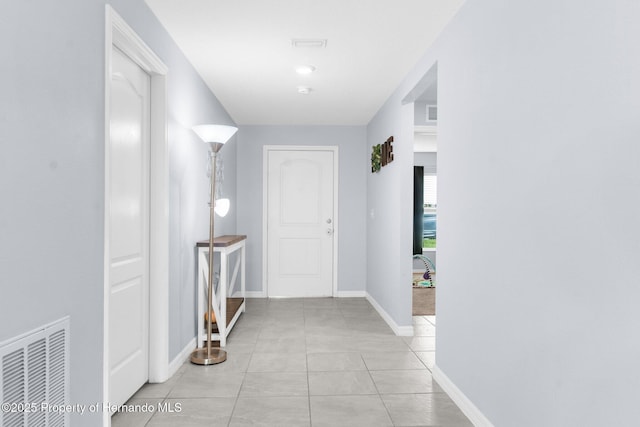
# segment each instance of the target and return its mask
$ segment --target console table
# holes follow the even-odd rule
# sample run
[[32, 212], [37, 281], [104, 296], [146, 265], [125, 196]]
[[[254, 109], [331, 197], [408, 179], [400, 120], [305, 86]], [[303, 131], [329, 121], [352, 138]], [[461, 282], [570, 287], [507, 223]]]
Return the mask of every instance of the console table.
[[[246, 235], [227, 235], [214, 238], [214, 255], [220, 253], [220, 276], [218, 286], [213, 286], [212, 307], [218, 332], [212, 332], [212, 341], [219, 340], [221, 348], [226, 346], [226, 339], [242, 312], [245, 312], [245, 247]], [[209, 272], [208, 264], [209, 240], [197, 242], [198, 256], [197, 264], [198, 278], [197, 284], [198, 288], [197, 318], [198, 332], [197, 343], [199, 348], [206, 345], [207, 334], [205, 316], [207, 309], [208, 276]], [[229, 256], [237, 251], [233, 272], [229, 279]], [[240, 283], [239, 296], [234, 296], [234, 289], [238, 280], [238, 273], [240, 273]]]

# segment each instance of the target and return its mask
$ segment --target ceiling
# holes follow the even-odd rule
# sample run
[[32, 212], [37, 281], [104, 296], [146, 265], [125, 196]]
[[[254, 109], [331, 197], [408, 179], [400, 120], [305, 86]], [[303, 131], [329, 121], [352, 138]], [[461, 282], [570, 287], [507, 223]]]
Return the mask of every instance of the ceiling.
[[[150, 7], [238, 125], [365, 125], [398, 86], [465, 0], [271, 0], [145, 0]], [[313, 40], [326, 40], [326, 47], [292, 47], [292, 39]], [[298, 75], [294, 70], [301, 65], [312, 65], [317, 69], [309, 75]], [[298, 86], [311, 87], [310, 94], [298, 94]]]

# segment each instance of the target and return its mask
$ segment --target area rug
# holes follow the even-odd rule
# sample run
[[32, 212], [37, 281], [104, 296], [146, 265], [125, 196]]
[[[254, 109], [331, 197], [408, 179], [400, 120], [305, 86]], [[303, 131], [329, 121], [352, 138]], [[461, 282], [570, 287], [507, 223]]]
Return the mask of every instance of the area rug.
[[[416, 316], [429, 315], [435, 315], [435, 295], [436, 291], [435, 287], [431, 287], [419, 286], [420, 282], [424, 280], [420, 274], [414, 274], [413, 286], [412, 290], [413, 294], [412, 315]], [[435, 283], [435, 276], [432, 281]]]

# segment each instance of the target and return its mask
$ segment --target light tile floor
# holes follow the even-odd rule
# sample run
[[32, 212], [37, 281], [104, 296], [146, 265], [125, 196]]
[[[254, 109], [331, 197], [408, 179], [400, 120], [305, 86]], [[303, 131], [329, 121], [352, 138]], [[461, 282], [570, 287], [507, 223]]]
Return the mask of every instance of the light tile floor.
[[417, 316], [413, 318], [415, 337], [397, 337], [369, 303], [363, 298], [324, 298], [320, 299], [247, 299], [247, 312], [240, 317], [228, 340], [228, 360], [219, 365], [201, 366], [185, 363], [171, 379], [161, 384], [147, 384], [136, 393], [127, 404], [156, 409], [148, 412], [117, 413], [112, 419], [113, 427], [170, 426], [367, 426], [473, 426], [470, 422], [442, 389], [432, 380], [431, 371], [435, 362], [435, 316]]

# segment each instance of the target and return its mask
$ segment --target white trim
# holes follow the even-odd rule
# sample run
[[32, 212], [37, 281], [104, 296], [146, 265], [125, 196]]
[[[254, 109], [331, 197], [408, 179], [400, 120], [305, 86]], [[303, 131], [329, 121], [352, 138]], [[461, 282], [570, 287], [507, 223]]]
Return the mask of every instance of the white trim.
[[396, 326], [396, 330], [395, 328], [394, 331], [398, 336], [405, 336], [409, 337], [414, 336], [414, 330], [413, 326]]
[[415, 125], [414, 128], [414, 133], [418, 133], [426, 135], [437, 135], [437, 126], [431, 125]]
[[366, 294], [366, 298], [390, 327], [397, 336], [414, 336], [414, 330], [413, 325], [407, 326], [399, 326], [392, 318], [368, 292]]
[[183, 364], [189, 359], [191, 354], [196, 347], [196, 337], [194, 337], [173, 360], [169, 363], [168, 368], [168, 378], [173, 377], [178, 371]]
[[[149, 382], [163, 382], [169, 378], [168, 344], [169, 330], [168, 312], [169, 204], [169, 179], [167, 125], [166, 117], [167, 105], [166, 75], [168, 68], [115, 11], [110, 5], [106, 5], [105, 10], [105, 153], [104, 272], [103, 295], [104, 301], [103, 324], [103, 401], [108, 403], [109, 395], [109, 289], [108, 255], [109, 247], [108, 209], [110, 203], [108, 183], [109, 159], [108, 151], [110, 115], [110, 90], [112, 55], [112, 47], [115, 46], [126, 54], [151, 76], [150, 147], [150, 194], [149, 217], [150, 246], [149, 261], [150, 265], [149, 312]], [[109, 411], [103, 413], [103, 425], [110, 425]]]
[[266, 291], [262, 290], [264, 291], [245, 291], [245, 298], [267, 298]]
[[263, 146], [263, 151], [263, 195], [262, 199], [263, 203], [262, 222], [262, 291], [265, 297], [268, 297], [267, 287], [268, 281], [267, 257], [268, 245], [267, 233], [268, 221], [268, 214], [267, 210], [268, 202], [268, 159], [267, 146]]
[[433, 368], [432, 373], [433, 378], [457, 405], [466, 416], [467, 416], [474, 426], [479, 427], [493, 427], [493, 425], [490, 421], [473, 403], [444, 373], [436, 364]]
[[151, 136], [150, 159], [150, 293], [149, 314], [150, 318], [149, 333], [149, 382], [163, 382], [169, 378], [168, 367], [169, 332], [169, 178], [169, 157], [167, 131], [167, 98], [166, 75], [151, 75]]
[[135, 32], [126, 22], [110, 5], [106, 5], [107, 11], [107, 19], [111, 21], [113, 32], [111, 38], [111, 44], [115, 45], [121, 50], [143, 69], [148, 73], [155, 75], [167, 75], [168, 68]]
[[333, 206], [334, 210], [333, 215], [333, 284], [332, 295], [336, 296], [338, 292], [337, 288], [338, 280], [338, 251], [339, 229], [338, 205], [339, 181], [339, 150], [338, 146], [306, 146], [284, 145], [265, 145], [263, 148], [263, 211], [262, 215], [263, 219], [263, 229], [262, 268], [262, 286], [264, 297], [268, 297], [268, 276], [267, 253], [268, 243], [267, 234], [268, 182], [268, 151], [329, 151], [333, 153], [333, 168], [334, 172], [333, 189], [334, 201]]
[[338, 291], [336, 295], [336, 297], [341, 298], [365, 298], [366, 296], [366, 291]]

